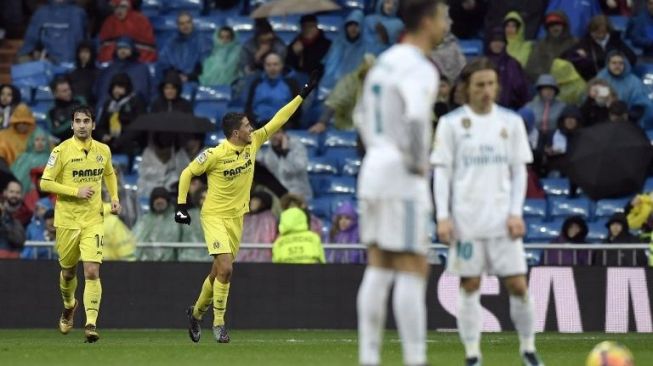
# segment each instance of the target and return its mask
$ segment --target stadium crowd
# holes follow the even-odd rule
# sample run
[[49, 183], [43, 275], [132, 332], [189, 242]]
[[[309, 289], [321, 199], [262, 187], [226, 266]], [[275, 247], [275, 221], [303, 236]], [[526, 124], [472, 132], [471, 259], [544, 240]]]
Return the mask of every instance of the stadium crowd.
[[[0, 20], [0, 34], [25, 40], [16, 60], [13, 84], [0, 85], [0, 176], [4, 199], [0, 209], [0, 258], [53, 258], [50, 249], [23, 246], [25, 241], [54, 241], [53, 197], [40, 191], [38, 183], [53, 145], [71, 136], [71, 109], [77, 105], [90, 105], [97, 111], [94, 138], [110, 145], [121, 181], [120, 196], [124, 208], [120, 216], [105, 215], [105, 259], [210, 261], [203, 249], [140, 248], [137, 243], [204, 242], [199, 219], [189, 226], [172, 224], [177, 181], [182, 170], [206, 146], [218, 143], [221, 116], [228, 111], [244, 111], [255, 126], [261, 126], [297, 94], [313, 69], [322, 73], [319, 91], [289, 122], [289, 129], [276, 133], [259, 157], [249, 213], [245, 217], [243, 243], [274, 243], [274, 249], [242, 249], [238, 261], [292, 262], [283, 242], [302, 240], [320, 263], [365, 263], [365, 254], [358, 250], [336, 251], [323, 249], [321, 243], [359, 243], [354, 183], [359, 164], [352, 114], [361, 85], [376, 56], [401, 39], [404, 25], [397, 16], [397, 0], [340, 1], [344, 9], [335, 13], [252, 20], [246, 16], [265, 0], [206, 0], [202, 6], [181, 0], [143, 2], [127, 0], [95, 1], [33, 1], [27, 10], [20, 1], [4, 0]], [[459, 0], [450, 3], [451, 31], [431, 55], [440, 72], [438, 100], [433, 109], [434, 120], [463, 104], [465, 96], [457, 77], [468, 58], [485, 54], [499, 69], [501, 90], [497, 103], [522, 115], [536, 159], [529, 172], [527, 220], [549, 229], [546, 236], [527, 236], [526, 241], [631, 243], [650, 242], [653, 228], [653, 185], [638, 196], [604, 202], [591, 202], [566, 179], [566, 157], [579, 131], [606, 123], [633, 124], [653, 136], [653, 0], [545, 0], [513, 1]], [[532, 263], [554, 264], [648, 265], [645, 251], [583, 252], [548, 250], [537, 255]], [[185, 120], [177, 120], [179, 133], [130, 129], [141, 116], [179, 112], [209, 118], [217, 127], [207, 134], [184, 130]], [[206, 180], [198, 176], [190, 185], [191, 216], [197, 218], [206, 194]], [[19, 19], [30, 19], [23, 35]]]

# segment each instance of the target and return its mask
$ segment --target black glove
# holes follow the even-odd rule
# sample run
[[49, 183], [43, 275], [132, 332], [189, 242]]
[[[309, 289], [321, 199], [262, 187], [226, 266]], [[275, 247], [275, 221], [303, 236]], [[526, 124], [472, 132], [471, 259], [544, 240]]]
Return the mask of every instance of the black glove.
[[310, 79], [309, 80], [303, 87], [299, 95], [304, 99], [306, 98], [317, 85], [319, 81], [320, 76], [320, 72], [317, 70], [313, 70], [310, 75]]
[[182, 224], [185, 224], [190, 225], [191, 221], [191, 218], [187, 210], [187, 205], [185, 204], [178, 204], [177, 207], [175, 214], [175, 222]]

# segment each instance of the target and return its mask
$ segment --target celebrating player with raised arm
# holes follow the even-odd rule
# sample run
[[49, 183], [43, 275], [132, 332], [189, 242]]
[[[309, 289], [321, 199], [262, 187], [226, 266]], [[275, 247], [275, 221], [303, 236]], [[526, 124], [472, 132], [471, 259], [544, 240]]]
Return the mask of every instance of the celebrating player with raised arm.
[[440, 118], [436, 134], [431, 162], [435, 165], [435, 196], [439, 239], [450, 246], [447, 266], [449, 271], [460, 276], [460, 288], [458, 314], [458, 330], [465, 349], [467, 366], [481, 366], [480, 340], [482, 320], [479, 289], [482, 273], [500, 276], [510, 295], [510, 314], [520, 339], [520, 352], [523, 364], [529, 366], [542, 366], [535, 352], [533, 306], [528, 293], [526, 278], [527, 269], [522, 239], [526, 229], [521, 215], [526, 192], [527, 174], [526, 164], [533, 160], [523, 120], [517, 114], [495, 104], [499, 87], [497, 70], [488, 58], [472, 60], [462, 71], [461, 78], [467, 101], [465, 105]]
[[201, 334], [200, 320], [212, 303], [214, 312], [213, 333], [218, 343], [228, 343], [230, 339], [225, 326], [224, 316], [226, 309], [232, 271], [232, 264], [238, 252], [243, 228], [243, 215], [249, 211], [250, 192], [253, 180], [256, 155], [263, 143], [286, 123], [318, 82], [318, 73], [314, 72], [298, 96], [277, 112], [273, 118], [263, 127], [254, 131], [247, 117], [241, 113], [227, 113], [222, 120], [222, 128], [227, 139], [215, 147], [204, 150], [181, 174], [175, 219], [177, 223], [190, 224], [191, 219], [186, 208], [187, 196], [192, 176], [207, 174], [208, 180], [208, 190], [206, 200], [201, 211], [201, 222], [209, 254], [214, 257], [211, 271], [203, 283], [200, 294], [195, 304], [188, 309], [189, 335], [193, 342], [199, 342]]
[[432, 219], [432, 196], [429, 188], [428, 161], [432, 132], [432, 107], [435, 102], [439, 78], [436, 68], [427, 56], [442, 40], [448, 26], [448, 9], [444, 1], [432, 0], [403, 0], [401, 13], [407, 32], [402, 43], [394, 46], [380, 56], [365, 80], [362, 96], [355, 110], [354, 118], [366, 150], [358, 180], [358, 193], [361, 210], [361, 239], [368, 247], [368, 264], [357, 296], [359, 343], [359, 361], [361, 365], [379, 365], [388, 293], [394, 282], [393, 308], [403, 347], [404, 365], [426, 365], [426, 280], [429, 268], [426, 257], [429, 242], [428, 224]]
[[52, 151], [44, 171], [40, 184], [41, 190], [57, 194], [55, 213], [56, 240], [55, 245], [61, 267], [60, 286], [64, 307], [59, 323], [59, 329], [62, 334], [68, 334], [73, 327], [74, 314], [79, 305], [75, 297], [77, 264], [82, 259], [85, 279], [83, 299], [86, 315], [85, 336], [87, 342], [92, 343], [98, 341], [99, 337], [96, 327], [102, 292], [99, 274], [99, 268], [103, 258], [104, 217], [101, 196], [102, 180], [104, 180], [111, 198], [111, 214], [119, 214], [120, 208], [116, 175], [113, 171], [111, 153], [108, 146], [92, 139], [92, 132], [95, 128], [93, 113], [90, 108], [82, 106], [74, 109], [72, 115], [72, 128], [74, 136], [61, 143]]

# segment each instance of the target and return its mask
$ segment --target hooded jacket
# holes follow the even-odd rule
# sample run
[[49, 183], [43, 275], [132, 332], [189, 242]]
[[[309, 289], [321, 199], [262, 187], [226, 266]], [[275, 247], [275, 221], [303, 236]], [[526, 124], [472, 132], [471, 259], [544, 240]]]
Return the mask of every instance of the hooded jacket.
[[[549, 0], [549, 2], [545, 13], [547, 14], [553, 11], [558, 11], [567, 15], [570, 20], [569, 24], [570, 32], [574, 37], [580, 37], [586, 33], [591, 19], [595, 16], [602, 14], [602, 12], [598, 0]], [[544, 29], [540, 29], [540, 36], [545, 33]]]
[[[74, 95], [83, 97], [90, 105], [94, 106], [96, 99], [93, 91], [93, 87], [100, 73], [96, 65], [96, 56], [95, 45], [89, 41], [82, 41], [77, 48], [76, 69], [69, 73], [68, 76], [72, 90]], [[88, 49], [90, 52], [90, 59], [86, 65], [82, 65], [79, 58], [79, 53], [81, 49]]]
[[[35, 210], [32, 218], [25, 231], [26, 241], [46, 241], [47, 239], [45, 235], [46, 230], [45, 223], [45, 215], [39, 216]], [[51, 259], [51, 254], [52, 252], [50, 248], [34, 247], [25, 247], [22, 251], [20, 255], [22, 259]], [[53, 205], [49, 198], [42, 198], [37, 202], [36, 206], [45, 210], [46, 212], [53, 209]]]
[[[277, 219], [272, 212], [272, 196], [268, 193], [264, 191], [256, 191], [251, 194], [251, 199], [257, 198], [261, 201], [261, 205], [259, 209], [255, 211], [251, 211], [244, 216], [243, 228], [242, 243], [256, 244], [261, 243], [273, 243], [277, 237], [278, 224]], [[244, 249], [239, 252], [238, 260], [248, 262], [269, 262], [271, 257], [270, 249]]]
[[[174, 71], [171, 70], [166, 73], [164, 80], [159, 84], [159, 96], [152, 104], [150, 110], [151, 113], [177, 111], [193, 114], [193, 112], [191, 103], [185, 99], [181, 97], [182, 87], [182, 82], [180, 76]], [[177, 97], [172, 100], [167, 100], [164, 95], [164, 88], [166, 84], [171, 84], [177, 89]]]
[[[321, 86], [328, 89], [332, 89], [336, 82], [349, 73], [355, 70], [360, 64], [366, 51], [366, 46], [364, 38], [364, 31], [363, 24], [364, 14], [359, 10], [354, 10], [348, 16], [339, 34], [332, 44], [330, 49], [324, 59], [325, 73], [321, 81]], [[348, 38], [346, 30], [346, 25], [350, 23], [355, 23], [359, 25], [361, 32], [357, 38], [352, 40]]]
[[86, 35], [87, 23], [87, 17], [85, 11], [74, 3], [74, 1], [60, 1], [50, 0], [48, 4], [39, 7], [32, 17], [26, 32], [23, 45], [17, 54], [20, 56], [29, 55], [38, 45], [42, 45], [50, 60], [55, 63], [68, 62], [75, 62], [75, 57], [76, 45], [84, 39]]
[[455, 35], [449, 31], [445, 36], [441, 44], [436, 47], [431, 53], [431, 57], [437, 66], [439, 71], [450, 81], [457, 80], [460, 73], [466, 64], [466, 58], [460, 47], [459, 42]]
[[[588, 232], [588, 227], [584, 218], [580, 216], [571, 216], [564, 221], [562, 226], [560, 236], [552, 243], [569, 244], [581, 244], [586, 243], [586, 239]], [[572, 250], [552, 249], [546, 250], [547, 262], [545, 265], [574, 265], [574, 254]], [[578, 250], [576, 254], [576, 264], [587, 264], [589, 256], [588, 251]], [[580, 226], [580, 232], [573, 237], [568, 237], [567, 232], [573, 223]]]
[[518, 11], [524, 20], [525, 26], [525, 35], [526, 39], [531, 39], [535, 38], [540, 24], [542, 24], [542, 20], [547, 4], [549, 0], [503, 0], [499, 1], [493, 0], [484, 0], [488, 3], [485, 21], [485, 27], [486, 31], [501, 25], [506, 14], [512, 11]]
[[219, 39], [219, 30], [215, 32], [213, 50], [204, 61], [202, 65], [202, 73], [199, 77], [199, 81], [201, 85], [206, 85], [210, 86], [217, 85], [231, 85], [237, 78], [239, 74], [238, 67], [242, 48], [237, 39], [237, 35], [234, 36], [234, 40], [226, 44], [222, 44]]
[[282, 212], [279, 227], [280, 236], [276, 240], [273, 245], [272, 252], [272, 259], [273, 263], [312, 264], [325, 263], [325, 256], [321, 241], [318, 235], [309, 230], [307, 217], [304, 210], [297, 208], [290, 208]]
[[85, 101], [80, 97], [73, 96], [73, 98], [69, 101], [60, 100], [55, 98], [53, 108], [48, 111], [48, 129], [52, 135], [63, 141], [73, 136], [72, 125], [72, 110], [78, 106], [84, 105]]
[[529, 85], [524, 72], [519, 63], [504, 50], [498, 54], [494, 54], [491, 50], [489, 46], [493, 38], [498, 36], [504, 37], [503, 29], [496, 27], [486, 39], [486, 55], [496, 66], [498, 70], [500, 90], [498, 104], [507, 108], [515, 110], [519, 109], [530, 100], [530, 94]]
[[[648, 263], [644, 250], [609, 250], [605, 251], [595, 250], [593, 254], [593, 265], [614, 267], [615, 266], [644, 266]], [[623, 213], [615, 213], [606, 224], [607, 233], [607, 237], [604, 243], [609, 244], [620, 244], [641, 243], [640, 239], [629, 231], [627, 219]], [[615, 237], [611, 237], [610, 226], [614, 223], [619, 223], [622, 228], [621, 233]]]
[[0, 84], [0, 91], [7, 87], [11, 88], [12, 94], [12, 100], [10, 104], [5, 106], [0, 105], [0, 130], [9, 127], [10, 118], [17, 105], [21, 102], [22, 98], [20, 90], [16, 87], [10, 84]]
[[[260, 76], [253, 80], [250, 86], [245, 108], [245, 112], [256, 125], [261, 125], [268, 122], [280, 109], [294, 98], [299, 93], [300, 88], [296, 80], [289, 76], [281, 74], [276, 78], [272, 79], [264, 73]], [[301, 113], [301, 109], [299, 109], [291, 116], [289, 126], [296, 124]]]
[[631, 19], [631, 25], [627, 32], [627, 36], [632, 42], [634, 46], [643, 49], [644, 55], [648, 56], [653, 55], [653, 16], [648, 10], [644, 10]]
[[[398, 18], [397, 14], [399, 7], [399, 0], [394, 0], [394, 11], [390, 14], [386, 14], [383, 10], [385, 1], [381, 0], [376, 2], [375, 10], [373, 14], [366, 16], [364, 20], [364, 36], [367, 43], [368, 41], [368, 51], [377, 55], [378, 55], [397, 42], [404, 29], [404, 25], [402, 20]], [[381, 24], [385, 29], [388, 36], [388, 43], [384, 44], [382, 39], [379, 36], [376, 30], [376, 24]]]
[[[14, 111], [10, 120], [10, 127], [1, 131], [0, 132], [0, 158], [4, 159], [8, 165], [12, 165], [16, 160], [26, 149], [28, 141], [33, 133], [38, 127], [36, 126], [35, 119], [29, 107], [25, 104], [19, 104]], [[22, 134], [20, 133], [14, 128], [17, 123], [26, 123], [29, 127], [26, 134]]]
[[271, 148], [260, 152], [257, 156], [257, 160], [265, 165], [268, 169], [280, 182], [289, 192], [297, 194], [303, 197], [307, 201], [311, 199], [313, 194], [306, 168], [308, 164], [308, 154], [306, 148], [301, 141], [297, 138], [289, 136], [288, 151], [283, 155]]
[[161, 75], [165, 75], [166, 71], [173, 70], [188, 76], [190, 80], [196, 80], [201, 72], [201, 62], [211, 53], [212, 44], [211, 40], [206, 36], [197, 30], [193, 30], [191, 34], [185, 35], [178, 32], [165, 43], [161, 50], [157, 64]]
[[350, 130], [354, 128], [353, 113], [359, 95], [363, 85], [364, 78], [373, 65], [373, 60], [367, 59], [362, 62], [356, 70], [346, 75], [341, 79], [337, 83], [323, 104], [333, 111], [334, 126], [340, 130]]
[[146, 112], [146, 108], [145, 104], [140, 96], [134, 93], [131, 79], [126, 73], [118, 73], [113, 76], [110, 83], [106, 89], [107, 95], [111, 95], [111, 91], [115, 85], [122, 85], [126, 90], [125, 95], [119, 100], [115, 100], [111, 97], [105, 101], [98, 115], [96, 126], [94, 134], [98, 139], [102, 139], [102, 136], [109, 135], [116, 137], [112, 132], [111, 123], [111, 119], [115, 112], [120, 123], [120, 134], [124, 133], [126, 127], [132, 123], [140, 115]]
[[132, 1], [129, 1], [130, 7], [124, 20], [119, 20], [114, 13], [109, 15], [103, 23], [98, 36], [100, 43], [98, 61], [103, 62], [107, 62], [111, 61], [115, 52], [117, 39], [123, 36], [127, 36], [135, 40], [140, 62], [155, 62], [157, 59], [157, 53], [153, 28], [148, 18], [141, 13], [132, 9]]
[[[308, 40], [299, 35], [288, 44], [286, 59], [285, 65], [293, 69], [304, 73], [309, 74], [314, 70], [323, 68], [322, 61], [329, 50], [332, 42], [324, 34], [323, 30], [318, 30], [318, 34], [314, 39]], [[297, 42], [301, 42], [303, 46], [302, 52], [298, 55], [293, 51], [292, 46]]]
[[[172, 218], [174, 211], [169, 193], [164, 187], [158, 187], [153, 190], [149, 196], [150, 212], [140, 217], [137, 222], [132, 231], [138, 242], [144, 243], [161, 242], [177, 242], [181, 241], [181, 226], [168, 224], [171, 216]], [[170, 261], [175, 259], [174, 250], [169, 248], [137, 248], [137, 252], [136, 256], [139, 260], [160, 261]], [[169, 203], [167, 208], [162, 212], [154, 212], [153, 207], [153, 202], [158, 198], [165, 198]]]
[[512, 37], [507, 37], [507, 53], [518, 61], [522, 67], [525, 67], [532, 51], [533, 42], [525, 40], [525, 24], [518, 12], [513, 11], [513, 12], [508, 13], [504, 19], [504, 25], [509, 21], [515, 21], [518, 25], [517, 34]]
[[[29, 137], [25, 151], [21, 154], [11, 167], [12, 172], [14, 175], [20, 182], [23, 188], [23, 193], [26, 193], [32, 189], [32, 181], [30, 175], [31, 169], [38, 167], [44, 167], [47, 163], [50, 152], [50, 148], [48, 138], [48, 134], [44, 131], [40, 129], [36, 129]], [[45, 145], [42, 151], [38, 151], [35, 148], [35, 140], [37, 137], [41, 137], [45, 139]]]
[[[343, 202], [333, 215], [332, 228], [329, 237], [329, 243], [336, 244], [355, 244], [360, 243], [358, 219], [358, 215], [354, 206], [351, 202]], [[343, 263], [356, 264], [365, 263], [365, 252], [361, 250], [327, 250], [326, 255], [329, 263]], [[343, 231], [338, 231], [338, 221], [343, 216], [347, 217], [353, 222], [347, 230]]]
[[553, 37], [547, 32], [545, 37], [535, 43], [526, 65], [526, 71], [531, 81], [535, 81], [539, 75], [549, 72], [555, 58], [561, 57], [562, 54], [576, 43], [576, 39], [571, 34], [569, 28], [569, 20], [567, 16], [564, 12], [554, 11], [547, 14], [549, 16], [556, 16], [562, 20], [564, 28], [561, 35], [557, 38]]
[[560, 90], [558, 97], [562, 102], [569, 104], [580, 104], [585, 96], [586, 88], [586, 83], [582, 76], [577, 72], [572, 63], [563, 59], [555, 58], [551, 67], [551, 75], [553, 75], [557, 82]]
[[[563, 57], [573, 63], [576, 69], [586, 81], [593, 79], [599, 71], [606, 66], [607, 54], [614, 50], [621, 51], [626, 57], [631, 64], [635, 64], [637, 60], [636, 54], [622, 40], [620, 32], [614, 31], [609, 32], [609, 40], [604, 48], [595, 41], [590, 34], [586, 34], [577, 44], [570, 49], [563, 53]], [[582, 50], [586, 53], [587, 57], [583, 57], [578, 54], [578, 50]]]

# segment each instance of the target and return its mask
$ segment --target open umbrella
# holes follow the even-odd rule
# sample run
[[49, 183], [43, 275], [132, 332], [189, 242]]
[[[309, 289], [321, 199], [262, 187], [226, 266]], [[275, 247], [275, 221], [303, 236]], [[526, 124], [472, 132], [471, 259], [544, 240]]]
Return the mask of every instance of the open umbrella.
[[142, 115], [136, 119], [132, 125], [127, 128], [130, 130], [134, 130], [154, 132], [189, 133], [203, 133], [215, 131], [216, 129], [215, 125], [205, 118], [195, 116], [191, 114], [175, 111], [164, 112]]
[[642, 188], [653, 157], [653, 147], [643, 131], [638, 126], [628, 123], [609, 122], [601, 124], [579, 131], [568, 157], [568, 164], [565, 170], [572, 181], [580, 187], [593, 200], [622, 197], [638, 193]]
[[251, 15], [252, 18], [264, 18], [272, 16], [283, 16], [291, 14], [304, 14], [328, 11], [339, 10], [341, 6], [330, 0], [276, 0], [274, 1], [266, 2], [254, 10]]

